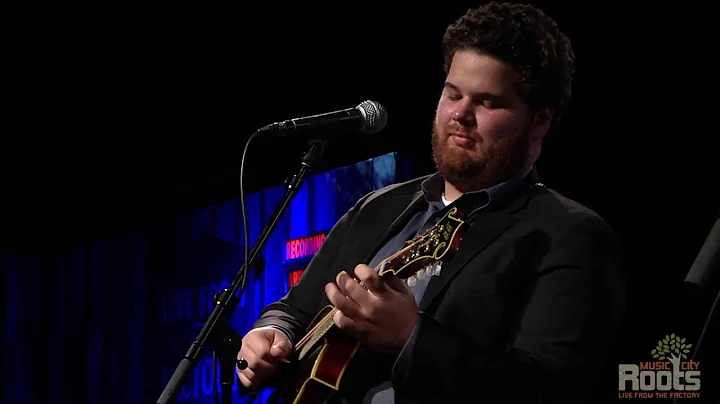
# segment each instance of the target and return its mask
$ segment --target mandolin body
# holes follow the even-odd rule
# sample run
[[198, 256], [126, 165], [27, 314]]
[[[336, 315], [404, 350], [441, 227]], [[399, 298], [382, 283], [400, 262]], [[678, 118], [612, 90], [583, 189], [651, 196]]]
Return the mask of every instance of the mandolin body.
[[[289, 366], [292, 367], [293, 380], [276, 390], [275, 395], [280, 404], [326, 404], [340, 388], [341, 381], [346, 369], [359, 347], [358, 341], [337, 328], [332, 327], [319, 338], [314, 344], [310, 344], [306, 350], [300, 352], [301, 357], [293, 358]], [[308, 329], [312, 329], [331, 312], [332, 306], [326, 306], [316, 317]]]
[[[332, 318], [335, 311], [333, 306], [325, 306], [315, 317], [308, 328], [306, 335], [295, 346], [293, 355], [283, 366], [279, 373], [283, 375], [276, 378], [279, 383], [275, 383], [276, 389], [270, 402], [281, 404], [327, 404], [341, 388], [342, 379], [348, 366], [360, 347], [358, 340], [334, 326]], [[462, 237], [461, 225], [465, 222], [457, 215], [461, 212], [456, 208], [451, 208], [436, 224], [422, 235], [406, 243], [405, 247], [380, 263], [376, 269], [380, 276], [392, 275], [404, 279], [438, 262], [448, 261], [459, 248]]]

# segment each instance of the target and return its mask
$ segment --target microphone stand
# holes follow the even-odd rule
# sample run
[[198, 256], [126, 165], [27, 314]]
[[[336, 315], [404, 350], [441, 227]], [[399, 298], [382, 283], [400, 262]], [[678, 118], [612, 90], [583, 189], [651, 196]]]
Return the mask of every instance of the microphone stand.
[[[717, 324], [718, 309], [720, 305], [720, 279], [717, 275], [720, 271], [720, 211], [718, 211], [715, 222], [704, 242], [684, 281], [688, 295], [697, 298], [699, 302], [705, 303], [715, 294], [698, 338], [695, 343], [693, 353], [690, 359], [695, 361], [699, 358], [701, 350], [705, 348], [702, 344], [707, 341], [707, 336], [714, 331], [712, 327]], [[671, 404], [679, 404], [683, 399], [675, 398]]]
[[217, 355], [220, 363], [220, 374], [222, 389], [222, 404], [232, 404], [232, 388], [235, 376], [235, 368], [238, 364], [237, 355], [242, 345], [242, 337], [227, 323], [240, 300], [237, 292], [245, 282], [249, 268], [253, 266], [260, 252], [264, 247], [268, 238], [277, 225], [279, 220], [302, 185], [306, 176], [318, 162], [325, 148], [327, 141], [311, 138], [308, 142], [309, 146], [307, 151], [301, 160], [301, 166], [297, 173], [285, 181], [285, 193], [273, 214], [261, 233], [256, 244], [250, 252], [248, 261], [243, 264], [228, 288], [224, 289], [216, 295], [216, 303], [213, 310], [194, 341], [191, 345], [168, 382], [156, 404], [165, 404], [174, 401], [185, 380], [194, 367], [203, 348], [208, 347]]

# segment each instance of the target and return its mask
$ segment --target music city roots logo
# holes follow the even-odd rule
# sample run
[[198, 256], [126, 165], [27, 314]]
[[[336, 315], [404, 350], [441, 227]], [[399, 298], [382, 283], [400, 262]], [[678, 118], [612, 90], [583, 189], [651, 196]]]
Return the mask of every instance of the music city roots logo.
[[673, 333], [660, 340], [657, 345], [651, 352], [654, 361], [642, 362], [638, 364], [619, 364], [619, 398], [700, 398], [700, 377], [699, 362], [687, 360], [692, 344], [686, 343], [686, 339], [678, 336]]

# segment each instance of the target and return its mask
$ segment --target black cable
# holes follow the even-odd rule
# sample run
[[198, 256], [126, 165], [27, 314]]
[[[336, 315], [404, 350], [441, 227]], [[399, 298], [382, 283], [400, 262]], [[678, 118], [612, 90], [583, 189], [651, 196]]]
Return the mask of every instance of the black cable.
[[240, 291], [239, 296], [243, 295], [248, 276], [249, 268], [247, 264], [249, 260], [250, 243], [245, 200], [244, 183], [243, 185], [244, 175], [244, 171], [247, 151], [254, 137], [261, 133], [259, 129], [251, 135], [245, 145], [241, 159], [240, 178], [239, 184], [240, 188], [240, 192], [241, 214], [243, 225], [244, 249], [244, 261], [245, 269], [242, 281], [242, 285]]
[[[247, 152], [251, 141], [262, 131], [255, 131], [248, 139], [245, 145], [241, 159], [240, 178], [240, 194], [241, 214], [243, 225], [244, 249], [244, 270], [242, 276], [240, 291], [238, 295], [242, 296], [246, 287], [249, 270], [249, 268], [247, 264], [249, 260], [249, 231], [247, 221], [247, 216], [245, 202], [245, 196], [243, 180], [244, 178], [244, 170]], [[214, 351], [212, 357], [212, 380], [214, 400], [214, 404], [220, 404], [220, 396], [218, 386], [218, 380], [217, 357]]]

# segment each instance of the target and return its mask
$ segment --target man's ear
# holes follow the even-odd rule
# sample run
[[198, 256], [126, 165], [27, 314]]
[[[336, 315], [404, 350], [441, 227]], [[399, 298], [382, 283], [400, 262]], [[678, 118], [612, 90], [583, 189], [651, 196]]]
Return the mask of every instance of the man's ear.
[[550, 108], [544, 108], [539, 110], [534, 113], [532, 127], [530, 134], [531, 141], [534, 142], [538, 141], [542, 141], [544, 137], [548, 132], [552, 123], [554, 115], [554, 111]]

